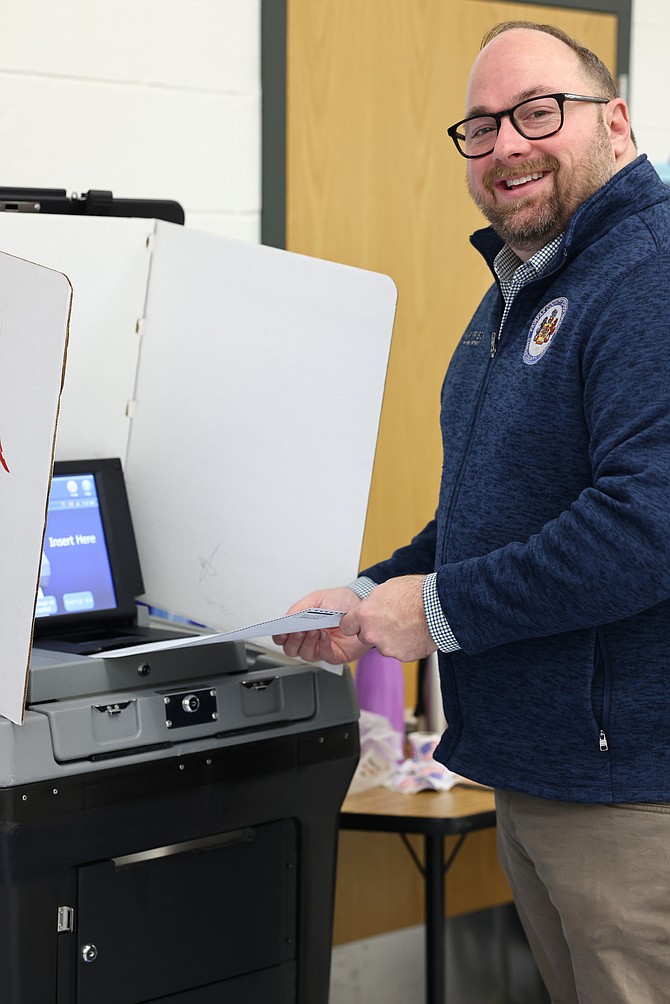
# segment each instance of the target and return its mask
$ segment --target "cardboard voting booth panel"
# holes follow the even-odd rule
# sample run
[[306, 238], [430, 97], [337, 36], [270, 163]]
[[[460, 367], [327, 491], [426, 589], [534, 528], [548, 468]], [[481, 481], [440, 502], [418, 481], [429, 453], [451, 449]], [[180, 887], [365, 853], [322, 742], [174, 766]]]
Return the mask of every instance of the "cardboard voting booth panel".
[[278, 616], [295, 600], [317, 586], [349, 582], [358, 568], [396, 300], [396, 288], [387, 276], [155, 221], [65, 217], [7, 217], [0, 213], [0, 247], [50, 263], [70, 274], [75, 292], [66, 380], [56, 454], [59, 459], [120, 455], [124, 466], [148, 603], [224, 631]]
[[58, 408], [63, 377], [72, 289], [65, 275], [0, 252], [0, 471], [0, 530], [2, 573], [0, 577], [0, 712], [18, 724], [22, 721], [36, 596], [39, 581], [47, 502], [53, 457]]

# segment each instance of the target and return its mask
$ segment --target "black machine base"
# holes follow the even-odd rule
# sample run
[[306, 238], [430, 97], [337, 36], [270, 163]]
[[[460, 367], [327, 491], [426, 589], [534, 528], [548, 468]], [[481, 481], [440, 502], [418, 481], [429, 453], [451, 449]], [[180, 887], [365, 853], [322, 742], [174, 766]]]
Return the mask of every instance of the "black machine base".
[[0, 1000], [5, 1004], [193, 1004], [326, 1004], [328, 997], [338, 813], [358, 758], [358, 729], [356, 723], [225, 747], [128, 767], [115, 767], [72, 776], [0, 790]]

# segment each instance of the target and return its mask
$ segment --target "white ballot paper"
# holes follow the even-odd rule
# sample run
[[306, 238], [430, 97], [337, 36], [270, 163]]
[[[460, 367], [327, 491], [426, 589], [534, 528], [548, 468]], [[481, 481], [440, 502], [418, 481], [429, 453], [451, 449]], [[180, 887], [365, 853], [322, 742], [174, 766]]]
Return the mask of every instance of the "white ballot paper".
[[345, 613], [319, 608], [308, 608], [297, 612], [228, 632], [184, 637], [183, 639], [161, 641], [102, 652], [104, 658], [112, 658], [149, 653], [162, 650], [191, 646], [205, 645], [228, 641], [248, 640], [275, 635], [318, 630], [337, 627]]
[[222, 640], [228, 641], [254, 639], [260, 637], [333, 628], [338, 626], [345, 612], [328, 610], [321, 608], [309, 608], [295, 613], [215, 636]]

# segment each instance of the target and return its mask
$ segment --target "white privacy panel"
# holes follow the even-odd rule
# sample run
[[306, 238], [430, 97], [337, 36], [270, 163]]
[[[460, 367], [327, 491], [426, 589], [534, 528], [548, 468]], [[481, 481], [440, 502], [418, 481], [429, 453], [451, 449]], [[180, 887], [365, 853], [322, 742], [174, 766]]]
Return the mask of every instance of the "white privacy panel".
[[0, 713], [17, 723], [22, 722], [36, 593], [38, 586], [59, 399], [61, 390], [71, 298], [71, 286], [64, 275], [0, 252], [0, 466], [0, 547], [2, 570], [0, 577]]
[[135, 409], [126, 467], [130, 498], [148, 602], [224, 631], [272, 617], [314, 587], [347, 583], [358, 568], [396, 299], [395, 285], [386, 276], [158, 222], [141, 350]]

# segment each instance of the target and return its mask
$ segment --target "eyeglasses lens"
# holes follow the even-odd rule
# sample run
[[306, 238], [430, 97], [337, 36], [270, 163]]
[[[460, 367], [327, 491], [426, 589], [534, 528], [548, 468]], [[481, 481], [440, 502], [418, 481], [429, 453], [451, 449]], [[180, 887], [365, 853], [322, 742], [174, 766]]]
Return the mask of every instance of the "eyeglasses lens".
[[[558, 131], [561, 125], [561, 109], [558, 101], [552, 97], [544, 97], [523, 102], [515, 107], [511, 113], [514, 123], [521, 135], [528, 139], [539, 139]], [[493, 116], [480, 116], [464, 122], [458, 135], [460, 148], [468, 156], [482, 155], [493, 150], [498, 132], [498, 122]]]

